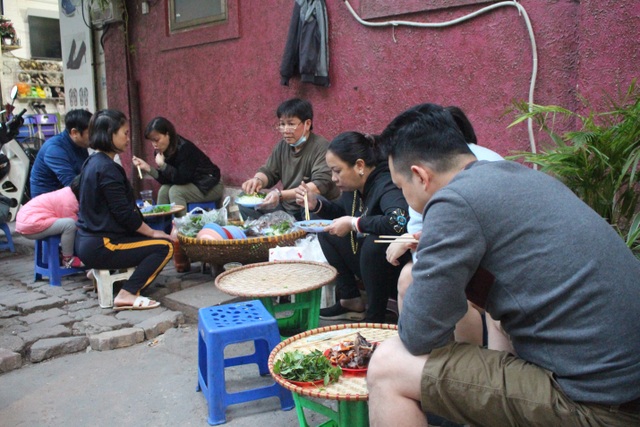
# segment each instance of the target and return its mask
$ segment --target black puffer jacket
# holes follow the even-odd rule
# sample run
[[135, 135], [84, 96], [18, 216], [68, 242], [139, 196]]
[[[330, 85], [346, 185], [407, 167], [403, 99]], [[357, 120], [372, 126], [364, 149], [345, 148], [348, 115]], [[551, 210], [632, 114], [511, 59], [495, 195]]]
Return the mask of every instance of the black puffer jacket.
[[161, 184], [180, 185], [191, 183], [195, 184], [204, 195], [219, 182], [221, 175], [219, 167], [212, 162], [197, 146], [184, 138], [178, 135], [178, 142], [176, 151], [165, 159], [165, 167], [158, 171], [158, 180]]
[[[384, 235], [393, 234], [402, 234], [406, 232], [406, 225], [408, 221], [408, 205], [400, 189], [393, 184], [387, 162], [382, 162], [374, 169], [365, 182], [364, 193], [357, 192], [343, 192], [339, 199], [334, 202], [329, 201], [323, 197], [318, 197], [322, 202], [322, 208], [315, 214], [324, 219], [334, 219], [343, 216], [351, 216], [360, 217], [358, 224], [360, 232], [364, 234]], [[355, 199], [355, 211], [354, 207], [354, 197]]]

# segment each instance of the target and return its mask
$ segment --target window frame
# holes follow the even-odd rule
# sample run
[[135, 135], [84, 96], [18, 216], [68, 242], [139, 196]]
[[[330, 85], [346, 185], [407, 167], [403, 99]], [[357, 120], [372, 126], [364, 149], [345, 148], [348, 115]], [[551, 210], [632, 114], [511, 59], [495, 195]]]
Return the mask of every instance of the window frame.
[[225, 0], [227, 17], [226, 21], [220, 21], [174, 31], [170, 31], [169, 18], [169, 5], [170, 1], [165, 2], [166, 29], [164, 39], [159, 51], [163, 52], [190, 47], [209, 44], [227, 40], [236, 39], [240, 37], [239, 13], [239, 0]]
[[169, 25], [169, 31], [172, 33], [185, 30], [195, 29], [206, 25], [215, 24], [222, 24], [228, 20], [228, 13], [227, 0], [220, 0], [222, 12], [220, 14], [207, 17], [203, 17], [180, 23], [176, 22], [175, 15], [175, 2], [181, 0], [168, 0], [169, 10], [169, 17], [168, 21]]

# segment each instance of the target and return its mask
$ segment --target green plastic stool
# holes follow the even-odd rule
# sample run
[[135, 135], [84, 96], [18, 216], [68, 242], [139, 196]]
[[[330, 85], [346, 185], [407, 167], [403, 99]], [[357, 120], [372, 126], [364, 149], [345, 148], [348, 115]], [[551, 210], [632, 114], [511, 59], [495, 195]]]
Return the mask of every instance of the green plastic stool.
[[306, 408], [318, 413], [330, 419], [316, 427], [369, 427], [368, 401], [338, 401], [338, 412], [326, 406], [302, 396], [297, 393], [292, 392], [300, 427], [311, 427], [307, 421], [303, 409]]
[[[294, 295], [295, 302], [274, 305], [271, 297], [260, 298], [260, 300], [268, 311], [276, 318], [282, 339], [319, 326], [319, 318], [321, 295], [321, 288], [296, 294]], [[278, 313], [291, 312], [291, 315], [278, 317]]]

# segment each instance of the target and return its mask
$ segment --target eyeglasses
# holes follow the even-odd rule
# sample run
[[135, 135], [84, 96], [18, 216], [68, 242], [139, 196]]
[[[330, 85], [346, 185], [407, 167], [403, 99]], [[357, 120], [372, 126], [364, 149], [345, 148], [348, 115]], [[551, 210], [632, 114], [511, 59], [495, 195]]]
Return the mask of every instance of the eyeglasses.
[[274, 129], [279, 132], [292, 132], [296, 130], [300, 125], [304, 123], [305, 122], [298, 122], [300, 123], [294, 125], [292, 124], [287, 124], [281, 123], [274, 126]]

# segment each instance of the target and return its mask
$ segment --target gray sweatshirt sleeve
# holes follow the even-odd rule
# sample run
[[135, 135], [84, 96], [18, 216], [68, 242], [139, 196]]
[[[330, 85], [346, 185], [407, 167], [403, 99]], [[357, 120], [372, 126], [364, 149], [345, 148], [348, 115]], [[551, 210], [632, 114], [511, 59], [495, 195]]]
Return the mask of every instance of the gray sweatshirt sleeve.
[[477, 269], [484, 253], [486, 244], [477, 219], [472, 210], [463, 198], [453, 191], [444, 188], [437, 192], [428, 205], [423, 224], [423, 230], [418, 247], [417, 261], [412, 270], [413, 281], [404, 298], [403, 309], [399, 321], [399, 333], [403, 343], [412, 354], [429, 354], [433, 349], [443, 346], [451, 339], [457, 321], [463, 317], [467, 310], [465, 287]]

